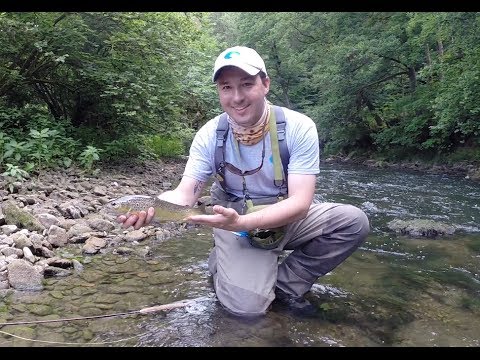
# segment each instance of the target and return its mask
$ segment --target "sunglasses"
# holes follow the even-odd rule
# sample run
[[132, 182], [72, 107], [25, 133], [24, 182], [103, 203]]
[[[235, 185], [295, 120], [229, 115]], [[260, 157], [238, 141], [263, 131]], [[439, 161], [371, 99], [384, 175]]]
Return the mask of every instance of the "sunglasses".
[[[232, 173], [239, 176], [243, 176], [252, 175], [256, 173], [262, 168], [265, 156], [265, 131], [266, 125], [263, 130], [262, 139], [262, 156], [260, 165], [257, 168], [250, 170], [243, 171], [238, 168], [232, 164], [228, 162], [225, 161], [223, 162], [226, 169]], [[223, 157], [225, 160], [225, 146], [223, 146]]]

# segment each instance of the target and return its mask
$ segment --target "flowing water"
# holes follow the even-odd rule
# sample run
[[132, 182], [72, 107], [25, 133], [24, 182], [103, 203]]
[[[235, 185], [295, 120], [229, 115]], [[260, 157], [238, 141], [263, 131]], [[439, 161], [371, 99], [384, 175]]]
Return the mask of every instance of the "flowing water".
[[[194, 228], [175, 238], [162, 242], [152, 239], [136, 244], [126, 244], [135, 251], [128, 256], [111, 252], [83, 257], [79, 247], [62, 248], [62, 256], [78, 258], [84, 265], [84, 272], [63, 278], [47, 278], [44, 292], [5, 292], [0, 297], [0, 346], [10, 346], [161, 347], [209, 347], [230, 346], [275, 347], [429, 346], [480, 347], [480, 184], [458, 177], [336, 165], [323, 165], [317, 184], [317, 197], [322, 200], [351, 203], [363, 209], [369, 217], [372, 230], [366, 242], [342, 264], [315, 283], [307, 297], [319, 307], [317, 316], [303, 317], [275, 307], [264, 318], [244, 319], [229, 315], [215, 299], [207, 267], [207, 259], [213, 240], [209, 228]], [[388, 230], [387, 223], [394, 219], [428, 219], [452, 225], [456, 230], [454, 235], [432, 239], [401, 236]], [[139, 309], [186, 299], [191, 299], [187, 306], [172, 310], [141, 314]]]

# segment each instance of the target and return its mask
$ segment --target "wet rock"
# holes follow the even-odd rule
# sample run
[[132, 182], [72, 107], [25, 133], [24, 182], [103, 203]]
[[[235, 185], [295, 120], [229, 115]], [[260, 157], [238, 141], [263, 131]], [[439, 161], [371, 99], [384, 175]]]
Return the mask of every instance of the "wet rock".
[[50, 258], [55, 256], [55, 253], [51, 250], [45, 247], [42, 247], [39, 252], [39, 255], [46, 258]]
[[5, 218], [1, 207], [0, 208], [0, 226], [2, 226], [6, 224]]
[[35, 263], [35, 258], [31, 250], [27, 247], [23, 247], [22, 252], [23, 250], [23, 258], [27, 260], [31, 263]]
[[82, 249], [83, 253], [88, 254], [95, 254], [101, 249], [105, 247], [107, 243], [105, 239], [96, 237], [90, 237], [86, 242]]
[[134, 249], [127, 247], [119, 247], [113, 252], [120, 255], [126, 255], [134, 253]]
[[119, 183], [121, 186], [126, 186], [135, 187], [137, 186], [137, 182], [136, 182], [132, 180], [123, 180], [119, 181]]
[[37, 219], [46, 227], [44, 228], [50, 228], [51, 225], [54, 225], [59, 226], [60, 222], [60, 220], [56, 217], [55, 216], [48, 213], [43, 213], [36, 215]]
[[19, 228], [15, 225], [2, 225], [0, 228], [4, 235], [9, 235], [17, 231], [18, 229]]
[[31, 233], [29, 238], [32, 244], [32, 251], [35, 255], [39, 255], [40, 250], [42, 247], [42, 242], [44, 239], [45, 238], [41, 235], [36, 233]]
[[47, 277], [64, 277], [68, 276], [72, 274], [72, 271], [68, 269], [65, 269], [53, 266], [46, 266], [44, 269], [44, 276]]
[[36, 315], [41, 316], [45, 316], [50, 315], [53, 313], [53, 309], [49, 306], [44, 304], [30, 304], [32, 305], [28, 305], [28, 311]]
[[52, 244], [50, 242], [49, 243], [47, 239], [43, 239], [41, 243], [42, 246], [50, 250], [54, 249], [53, 248]]
[[77, 235], [79, 236], [74, 236], [70, 238], [69, 238], [68, 242], [74, 244], [85, 243], [86, 241], [90, 236], [90, 235], [88, 232], [87, 234]]
[[71, 260], [57, 257], [54, 257], [47, 260], [46, 259], [46, 264], [50, 266], [53, 266], [66, 269], [71, 268], [73, 265]]
[[83, 224], [74, 224], [68, 231], [67, 233], [67, 237], [70, 239], [77, 236], [82, 236], [89, 235], [89, 234], [92, 230], [93, 229], [88, 226]]
[[104, 186], [95, 186], [93, 189], [93, 193], [98, 196], [105, 196], [107, 194], [106, 190]]
[[20, 249], [12, 247], [8, 247], [0, 250], [0, 253], [7, 257], [9, 257], [13, 255], [16, 255], [17, 258], [23, 257], [23, 251]]
[[6, 266], [6, 265], [2, 267], [5, 269], [5, 270], [0, 271], [0, 281], [7, 281], [8, 279], [8, 274], [6, 270]]
[[48, 231], [48, 235], [47, 239], [50, 244], [54, 247], [61, 247], [66, 245], [68, 240], [67, 233], [68, 232], [64, 229], [55, 225], [51, 225]]
[[12, 261], [11, 263], [7, 265], [8, 275], [8, 281], [11, 286], [12, 287], [17, 290], [23, 290], [38, 291], [43, 289], [42, 281], [44, 277], [36, 271], [34, 267], [26, 261], [21, 259], [17, 259]]
[[163, 241], [167, 239], [172, 236], [172, 233], [167, 229], [158, 229], [155, 234], [156, 240], [159, 241]]
[[22, 249], [25, 247], [33, 247], [33, 244], [30, 238], [26, 237], [28, 236], [22, 233], [15, 233], [10, 236], [10, 237], [13, 241], [15, 245], [16, 248]]
[[149, 236], [148, 234], [144, 233], [145, 232], [141, 229], [137, 230], [134, 230], [126, 234], [125, 239], [126, 241], [130, 242], [139, 241], [143, 240]]
[[114, 229], [115, 225], [111, 222], [107, 220], [97, 217], [90, 219], [87, 222], [89, 226], [93, 229], [99, 230], [102, 231], [110, 231]]
[[469, 168], [468, 174], [467, 172], [466, 178], [476, 181], [480, 181], [480, 168], [472, 169], [474, 168], [470, 169]]
[[79, 273], [83, 271], [84, 270], [84, 266], [77, 260], [76, 259], [72, 259], [72, 264], [75, 272]]
[[399, 219], [391, 221], [386, 225], [392, 230], [403, 235], [408, 235], [414, 237], [421, 237], [434, 238], [438, 236], [453, 235], [455, 231], [455, 227], [443, 223], [430, 220], [418, 219], [405, 221]]
[[71, 219], [64, 219], [63, 221], [62, 219], [58, 225], [59, 226], [67, 230], [67, 231], [73, 226], [77, 224], [77, 222], [75, 220]]
[[66, 218], [74, 219], [78, 219], [83, 217], [88, 214], [88, 210], [85, 207], [80, 201], [74, 200], [72, 201], [66, 202], [56, 207], [59, 212]]
[[32, 205], [36, 203], [36, 202], [35, 198], [31, 197], [20, 197], [20, 196], [16, 199], [19, 201], [21, 201], [24, 206], [28, 205]]

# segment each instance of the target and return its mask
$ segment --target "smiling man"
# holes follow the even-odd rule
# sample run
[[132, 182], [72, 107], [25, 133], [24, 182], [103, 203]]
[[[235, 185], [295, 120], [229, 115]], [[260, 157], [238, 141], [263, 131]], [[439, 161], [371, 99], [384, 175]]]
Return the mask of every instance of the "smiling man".
[[[176, 189], [159, 194], [159, 198], [176, 204], [194, 206], [207, 182], [212, 175], [216, 182], [210, 187], [214, 214], [190, 216], [187, 221], [212, 227], [214, 235], [214, 246], [209, 258], [209, 269], [213, 276], [213, 284], [220, 303], [231, 313], [243, 316], [262, 315], [266, 313], [274, 299], [298, 312], [314, 312], [315, 308], [304, 296], [318, 279], [335, 268], [354, 252], [369, 234], [369, 223], [365, 213], [353, 205], [334, 203], [317, 203], [314, 199], [316, 177], [319, 173], [319, 143], [315, 122], [305, 115], [287, 108], [273, 105], [266, 98], [270, 88], [270, 82], [263, 58], [253, 49], [241, 45], [224, 50], [215, 61], [213, 77], [224, 113], [208, 121], [197, 133], [191, 146], [189, 156], [182, 179]], [[118, 218], [125, 228], [133, 225], [137, 229], [150, 223], [154, 215], [153, 207], [137, 214]], [[280, 265], [279, 258], [284, 250], [293, 250]]]

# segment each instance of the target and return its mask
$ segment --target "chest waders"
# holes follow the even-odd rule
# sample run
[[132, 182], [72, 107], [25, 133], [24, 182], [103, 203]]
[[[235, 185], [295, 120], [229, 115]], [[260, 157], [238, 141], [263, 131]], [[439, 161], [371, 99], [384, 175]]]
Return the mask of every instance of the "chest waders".
[[[282, 109], [277, 106], [271, 105], [270, 117], [269, 126], [274, 172], [274, 184], [279, 190], [277, 197], [269, 203], [272, 203], [281, 200], [287, 196], [288, 189], [287, 182], [289, 154], [285, 138], [285, 117]], [[223, 113], [220, 117], [216, 132], [215, 164], [216, 174], [216, 182], [221, 189], [226, 193], [225, 166], [223, 153], [223, 148], [227, 139], [229, 127], [226, 113]], [[265, 249], [272, 249], [276, 248], [282, 239], [284, 234], [282, 228], [274, 229], [257, 229], [253, 231], [236, 233], [237, 235], [248, 237], [250, 244], [255, 247]], [[267, 204], [255, 205], [253, 200], [250, 197], [245, 185], [245, 180], [243, 177], [243, 190], [244, 196], [243, 200], [244, 204], [247, 208], [247, 214], [261, 209], [269, 205]]]

